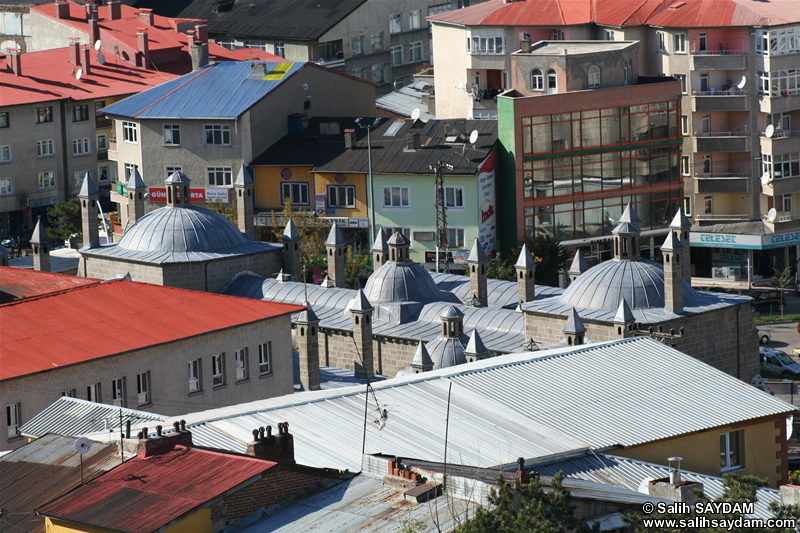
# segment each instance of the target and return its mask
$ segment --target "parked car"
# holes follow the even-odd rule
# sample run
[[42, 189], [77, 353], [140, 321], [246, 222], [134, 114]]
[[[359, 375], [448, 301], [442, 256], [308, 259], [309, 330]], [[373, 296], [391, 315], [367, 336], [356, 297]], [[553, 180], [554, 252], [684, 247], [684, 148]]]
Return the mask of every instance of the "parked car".
[[785, 296], [781, 291], [773, 289], [766, 290], [754, 290], [747, 293], [747, 296], [753, 298], [752, 306], [763, 307], [771, 305], [777, 307], [782, 303], [785, 305]]
[[757, 334], [759, 339], [759, 343], [763, 345], [768, 343], [771, 341], [771, 337], [768, 331], [759, 329], [757, 329]]
[[759, 349], [761, 364], [761, 371], [787, 376], [796, 377], [800, 377], [800, 363], [796, 362], [784, 352], [776, 349], [765, 347], [760, 347]]

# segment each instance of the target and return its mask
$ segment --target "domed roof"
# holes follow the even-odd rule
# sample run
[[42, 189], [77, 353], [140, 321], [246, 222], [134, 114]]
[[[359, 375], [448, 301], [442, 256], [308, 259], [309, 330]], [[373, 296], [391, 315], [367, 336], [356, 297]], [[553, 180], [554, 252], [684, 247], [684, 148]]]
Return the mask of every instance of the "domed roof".
[[247, 238], [236, 226], [223, 216], [202, 207], [185, 206], [181, 207], [163, 207], [148, 214], [127, 230], [118, 244], [118, 248], [139, 251], [173, 253], [178, 252], [209, 252], [229, 249], [247, 242]]
[[467, 362], [464, 344], [460, 338], [446, 338], [440, 337], [429, 342], [426, 346], [429, 356], [433, 363], [433, 370], [450, 367]]
[[442, 296], [431, 276], [424, 268], [417, 264], [409, 261], [403, 262], [388, 262], [377, 269], [369, 278], [364, 289], [367, 298], [372, 304], [408, 302], [427, 303], [441, 300]]
[[[600, 309], [615, 311], [619, 308], [621, 298], [625, 299], [631, 309], [663, 308], [665, 304], [664, 293], [664, 273], [662, 265], [650, 260], [640, 258], [632, 260], [608, 260], [589, 269], [579, 276], [564, 292], [560, 298], [560, 303], [580, 309]], [[685, 281], [683, 287], [684, 306], [690, 304], [700, 295]]]

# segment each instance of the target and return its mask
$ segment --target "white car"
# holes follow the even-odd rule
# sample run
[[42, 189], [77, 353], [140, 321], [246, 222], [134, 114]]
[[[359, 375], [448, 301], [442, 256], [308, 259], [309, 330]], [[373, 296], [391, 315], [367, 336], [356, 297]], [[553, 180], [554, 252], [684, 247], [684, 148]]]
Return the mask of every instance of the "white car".
[[765, 330], [757, 329], [757, 333], [759, 341], [759, 343], [763, 345], [768, 343], [771, 341], [771, 337], [768, 331]]

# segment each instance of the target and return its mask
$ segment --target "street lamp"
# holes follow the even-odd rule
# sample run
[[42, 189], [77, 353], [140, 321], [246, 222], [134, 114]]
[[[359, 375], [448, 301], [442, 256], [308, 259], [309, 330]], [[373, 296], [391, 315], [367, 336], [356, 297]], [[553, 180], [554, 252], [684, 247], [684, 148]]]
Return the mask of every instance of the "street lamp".
[[368, 137], [368, 181], [369, 193], [368, 210], [371, 221], [371, 236], [369, 244], [370, 249], [376, 238], [374, 196], [371, 151], [371, 129], [378, 126], [380, 122], [380, 118], [376, 118], [370, 123], [368, 118], [356, 118], [356, 123], [359, 127], [367, 129]]

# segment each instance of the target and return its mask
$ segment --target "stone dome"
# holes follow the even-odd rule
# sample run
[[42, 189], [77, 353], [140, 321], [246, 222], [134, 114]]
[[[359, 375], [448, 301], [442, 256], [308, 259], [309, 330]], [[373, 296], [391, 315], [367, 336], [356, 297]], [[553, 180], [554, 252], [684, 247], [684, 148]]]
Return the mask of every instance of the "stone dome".
[[[644, 309], [663, 308], [665, 304], [664, 291], [664, 271], [662, 265], [650, 260], [640, 258], [632, 260], [620, 260], [614, 259], [603, 262], [585, 271], [564, 291], [559, 300], [564, 305], [581, 309], [586, 309], [616, 311], [619, 307], [621, 298], [625, 299], [631, 309]], [[683, 287], [684, 306], [690, 305], [699, 298], [698, 293], [684, 280]]]
[[440, 337], [429, 342], [426, 346], [429, 356], [433, 363], [433, 370], [454, 366], [468, 362], [465, 354], [464, 339], [460, 338], [446, 338]]
[[369, 278], [364, 289], [367, 299], [374, 305], [385, 303], [401, 303], [405, 302], [426, 303], [440, 301], [442, 296], [429, 272], [419, 265], [409, 261], [403, 262], [388, 262], [377, 269]]
[[146, 215], [126, 231], [118, 244], [119, 248], [138, 251], [171, 253], [182, 252], [214, 252], [227, 250], [247, 242], [247, 238], [236, 226], [223, 216], [203, 207], [185, 206], [181, 207], [162, 207]]

